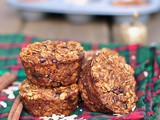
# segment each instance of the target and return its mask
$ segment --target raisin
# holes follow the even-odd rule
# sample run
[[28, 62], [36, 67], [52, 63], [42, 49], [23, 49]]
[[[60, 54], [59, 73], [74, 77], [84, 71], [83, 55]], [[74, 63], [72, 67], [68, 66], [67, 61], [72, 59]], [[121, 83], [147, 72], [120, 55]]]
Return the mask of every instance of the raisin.
[[113, 98], [114, 102], [117, 102], [118, 100], [118, 96], [114, 96]]
[[123, 93], [124, 89], [124, 88], [121, 87], [119, 90], [120, 93]]
[[114, 88], [113, 91], [115, 94], [119, 94], [119, 90], [116, 88]]
[[37, 73], [35, 72], [31, 75], [35, 78], [38, 78], [39, 77]]
[[40, 58], [40, 62], [43, 63], [46, 61], [46, 58]]
[[62, 48], [67, 49], [69, 48], [66, 46], [62, 46]]
[[52, 60], [52, 63], [56, 63], [57, 61], [56, 60]]
[[123, 106], [126, 110], [127, 108], [127, 104], [125, 103], [123, 103]]

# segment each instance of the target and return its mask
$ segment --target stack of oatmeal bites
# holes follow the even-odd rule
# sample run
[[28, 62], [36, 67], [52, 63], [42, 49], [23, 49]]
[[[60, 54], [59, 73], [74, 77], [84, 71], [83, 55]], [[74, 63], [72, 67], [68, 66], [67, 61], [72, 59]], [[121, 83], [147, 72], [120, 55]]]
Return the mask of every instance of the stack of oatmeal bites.
[[70, 115], [76, 108], [78, 101], [78, 85], [76, 84], [80, 73], [84, 57], [84, 52], [83, 48], [80, 43], [72, 41], [65, 42], [59, 41], [54, 41], [46, 40], [48, 41], [40, 42], [36, 42], [27, 46], [26, 48], [23, 48], [20, 54], [20, 58], [26, 74], [27, 76], [27, 80], [26, 80], [21, 84], [19, 93], [23, 104], [26, 109], [32, 114], [36, 116], [51, 116], [52, 114], [63, 115]]
[[20, 57], [21, 61], [27, 75], [27, 79], [21, 84], [19, 93], [23, 104], [28, 111], [32, 114], [36, 116], [51, 116], [52, 114], [63, 115], [70, 115], [76, 108], [79, 99], [78, 94], [78, 90], [81, 94], [82, 99], [86, 105], [91, 111], [95, 111], [107, 113], [112, 114], [127, 114], [135, 108], [137, 100], [137, 97], [135, 92], [136, 88], [136, 82], [134, 76], [133, 77], [134, 71], [129, 64], [127, 64], [124, 58], [120, 56], [117, 52], [106, 48], [101, 50], [93, 51], [89, 51], [84, 54], [84, 50], [80, 43], [71, 41], [67, 42], [55, 41], [48, 40], [43, 42], [38, 42], [29, 45], [21, 50]]

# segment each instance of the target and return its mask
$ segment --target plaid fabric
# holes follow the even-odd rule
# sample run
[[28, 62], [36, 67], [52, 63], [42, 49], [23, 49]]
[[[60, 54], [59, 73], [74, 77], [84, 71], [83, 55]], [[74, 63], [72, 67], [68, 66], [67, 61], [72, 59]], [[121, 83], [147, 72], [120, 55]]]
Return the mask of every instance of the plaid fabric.
[[[160, 81], [159, 77], [160, 71], [160, 46], [153, 47], [138, 45], [133, 45], [111, 44], [92, 44], [82, 43], [83, 47], [87, 50], [94, 49], [100, 49], [105, 47], [109, 48], [114, 49], [120, 53], [120, 55], [124, 56], [126, 59], [127, 63], [131, 65], [135, 70], [135, 76], [137, 83], [137, 95], [139, 99], [137, 103], [137, 107], [135, 111], [130, 113], [130, 114], [119, 117], [90, 111], [86, 108], [84, 103], [79, 103], [79, 108], [76, 109], [73, 114], [79, 115], [78, 116], [78, 118], [90, 119], [94, 120], [96, 119], [103, 120], [110, 119], [114, 120], [119, 119], [130, 119], [134, 120], [141, 119], [160, 119], [160, 108], [159, 110], [160, 102]], [[13, 35], [1, 35], [0, 38], [0, 75], [1, 75], [7, 71], [17, 71], [17, 81], [23, 81], [26, 77], [18, 56], [19, 53], [22, 47], [26, 46], [27, 44], [32, 43], [36, 41], [41, 41], [42, 39], [37, 38], [29, 36], [19, 35], [20, 34], [15, 34]], [[0, 119], [5, 120], [7, 120], [8, 115], [13, 103], [13, 100], [8, 99], [6, 94], [1, 92], [0, 95], [0, 101], [4, 101], [7, 103], [8, 107], [4, 109], [1, 105], [0, 107]], [[28, 113], [24, 108], [20, 118], [22, 120], [28, 120], [32, 119], [34, 120], [38, 120], [38, 118], [34, 117]], [[15, 95], [19, 94], [15, 91]]]

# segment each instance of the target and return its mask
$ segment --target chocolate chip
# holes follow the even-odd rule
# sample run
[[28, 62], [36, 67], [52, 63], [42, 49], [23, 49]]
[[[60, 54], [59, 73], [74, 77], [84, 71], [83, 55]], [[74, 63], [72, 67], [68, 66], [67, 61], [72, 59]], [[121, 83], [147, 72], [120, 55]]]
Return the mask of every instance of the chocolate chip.
[[44, 44], [43, 46], [46, 48], [47, 48], [47, 45]]
[[127, 104], [125, 103], [123, 103], [124, 108], [127, 109]]
[[114, 88], [113, 91], [114, 93], [119, 94], [119, 90], [116, 88]]
[[117, 102], [118, 100], [118, 96], [114, 96], [113, 98], [114, 102]]
[[58, 62], [56, 60], [52, 60], [53, 64], [54, 63]]
[[67, 49], [68, 47], [67, 46], [63, 46], [61, 47]]
[[123, 93], [124, 89], [124, 88], [121, 87], [119, 90], [120, 93]]
[[40, 58], [40, 62], [43, 63], [46, 61], [46, 58]]
[[32, 75], [34, 78], [38, 78], [38, 74], [34, 72]]

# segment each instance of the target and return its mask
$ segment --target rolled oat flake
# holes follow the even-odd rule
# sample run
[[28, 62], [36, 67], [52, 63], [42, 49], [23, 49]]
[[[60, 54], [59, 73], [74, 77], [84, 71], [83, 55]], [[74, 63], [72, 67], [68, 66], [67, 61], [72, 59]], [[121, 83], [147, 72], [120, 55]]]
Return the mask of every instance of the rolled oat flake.
[[40, 117], [40, 119], [47, 120], [76, 120], [74, 119], [78, 116], [77, 115], [73, 115], [67, 116], [66, 117], [63, 115], [58, 115], [52, 114], [52, 117]]
[[5, 93], [8, 94], [13, 94], [13, 91], [9, 89], [5, 89], [1, 91]]
[[0, 105], [4, 107], [5, 109], [7, 106], [7, 105], [4, 101], [0, 101]]
[[19, 89], [19, 87], [17, 86], [12, 86], [8, 87], [8, 89], [14, 91], [18, 91]]
[[15, 97], [15, 95], [13, 94], [9, 94], [8, 98], [10, 99], [14, 99]]

